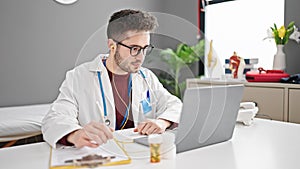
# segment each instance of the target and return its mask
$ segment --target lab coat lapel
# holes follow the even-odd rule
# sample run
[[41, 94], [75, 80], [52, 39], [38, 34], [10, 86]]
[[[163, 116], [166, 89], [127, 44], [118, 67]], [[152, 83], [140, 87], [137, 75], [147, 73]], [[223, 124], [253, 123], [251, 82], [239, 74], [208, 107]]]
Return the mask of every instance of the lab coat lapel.
[[145, 89], [144, 80], [139, 73], [134, 73], [132, 77], [132, 113], [135, 127], [136, 126], [137, 126], [139, 122], [139, 105], [142, 98], [142, 93]]
[[105, 73], [103, 72], [105, 71], [101, 72], [101, 78], [104, 80], [102, 80], [104, 91], [107, 107], [107, 117], [110, 121], [111, 122], [110, 127], [114, 128], [115, 130], [115, 118], [116, 120], [115, 113], [115, 106], [113, 94], [111, 84], [107, 73]]
[[98, 98], [96, 98], [102, 107], [103, 111], [104, 109], [104, 108], [102, 96], [100, 88], [99, 80], [97, 74], [97, 72], [100, 72], [102, 84], [103, 84], [104, 95], [106, 103], [107, 113], [107, 117], [110, 121], [110, 127], [114, 129], [115, 129], [115, 118], [116, 120], [115, 113], [115, 106], [112, 89], [109, 77], [106, 69], [102, 62], [102, 58], [107, 56], [105, 55], [101, 56], [100, 54], [94, 61], [92, 65], [90, 67], [90, 71], [96, 72], [95, 73], [95, 79], [97, 83], [96, 84]]

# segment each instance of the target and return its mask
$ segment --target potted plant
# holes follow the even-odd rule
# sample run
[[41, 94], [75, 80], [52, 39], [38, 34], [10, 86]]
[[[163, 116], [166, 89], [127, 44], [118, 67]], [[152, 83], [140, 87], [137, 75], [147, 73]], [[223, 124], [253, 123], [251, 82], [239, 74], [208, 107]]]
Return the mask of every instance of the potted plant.
[[275, 55], [274, 56], [273, 65], [273, 69], [285, 70], [286, 66], [286, 56], [283, 50], [284, 47], [288, 42], [291, 34], [293, 34], [295, 25], [294, 21], [293, 21], [289, 23], [287, 27], [286, 27], [283, 25], [278, 29], [276, 24], [274, 22], [274, 27], [270, 27], [270, 28], [268, 31], [268, 37], [264, 38], [266, 39], [270, 38], [274, 38], [276, 45], [277, 51]]
[[169, 71], [167, 75], [167, 73], [162, 73], [159, 75], [159, 79], [164, 86], [173, 94], [180, 98], [181, 98], [181, 93], [180, 89], [184, 90], [185, 86], [185, 81], [181, 82], [179, 81], [180, 75], [180, 71], [181, 71], [183, 67], [188, 66], [200, 60], [204, 55], [204, 43], [205, 45], [204, 39], [202, 39], [195, 45], [194, 46], [190, 46], [184, 43], [180, 43], [175, 50], [169, 48], [165, 49], [160, 52], [161, 57], [164, 62], [167, 63]]

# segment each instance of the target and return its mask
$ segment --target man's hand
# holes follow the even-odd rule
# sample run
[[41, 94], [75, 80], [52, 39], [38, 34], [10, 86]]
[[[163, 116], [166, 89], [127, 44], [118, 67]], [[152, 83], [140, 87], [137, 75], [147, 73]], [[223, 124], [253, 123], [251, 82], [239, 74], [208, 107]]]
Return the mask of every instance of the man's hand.
[[76, 147], [80, 148], [84, 146], [93, 147], [97, 147], [102, 144], [108, 142], [106, 141], [113, 138], [113, 136], [112, 132], [114, 131], [113, 129], [106, 126], [105, 124], [97, 122], [90, 122], [90, 123], [86, 125], [81, 129], [75, 131], [70, 134], [67, 138], [68, 142], [73, 143], [75, 146]]
[[166, 129], [167, 128], [171, 125], [171, 122], [168, 121], [163, 119], [159, 119], [155, 120], [147, 120], [144, 122], [139, 123], [138, 125], [134, 130], [134, 132], [139, 132], [139, 133], [144, 135], [157, 134], [163, 133]]

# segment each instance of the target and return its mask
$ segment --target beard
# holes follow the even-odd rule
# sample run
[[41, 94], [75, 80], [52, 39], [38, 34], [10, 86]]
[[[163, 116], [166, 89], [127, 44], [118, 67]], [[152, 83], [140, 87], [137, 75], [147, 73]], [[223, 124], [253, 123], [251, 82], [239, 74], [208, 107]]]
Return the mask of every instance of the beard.
[[122, 70], [129, 73], [136, 73], [138, 72], [140, 67], [138, 66], [134, 67], [134, 65], [139, 64], [140, 64], [140, 61], [136, 61], [131, 63], [129, 58], [123, 59], [120, 54], [118, 50], [116, 50], [114, 57], [114, 59], [118, 67]]

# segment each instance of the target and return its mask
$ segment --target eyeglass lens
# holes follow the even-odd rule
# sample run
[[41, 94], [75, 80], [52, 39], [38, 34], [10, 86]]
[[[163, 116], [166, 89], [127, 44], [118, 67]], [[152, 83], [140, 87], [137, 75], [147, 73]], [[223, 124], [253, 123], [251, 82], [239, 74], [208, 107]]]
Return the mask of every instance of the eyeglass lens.
[[140, 54], [141, 50], [143, 53], [143, 55], [148, 55], [152, 52], [153, 46], [149, 45], [150, 46], [146, 46], [145, 48], [138, 47], [140, 46], [135, 46], [131, 47], [130, 52], [130, 53], [132, 56], [136, 56]]

